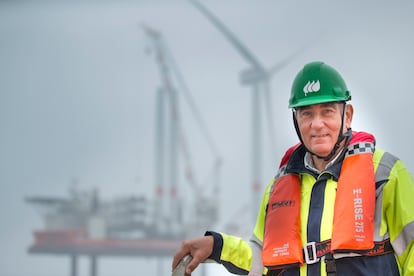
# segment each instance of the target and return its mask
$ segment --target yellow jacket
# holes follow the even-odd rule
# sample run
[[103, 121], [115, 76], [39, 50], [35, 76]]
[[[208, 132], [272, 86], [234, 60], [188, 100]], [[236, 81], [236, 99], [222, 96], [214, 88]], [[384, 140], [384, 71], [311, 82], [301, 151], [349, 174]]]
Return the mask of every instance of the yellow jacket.
[[[376, 149], [373, 156], [374, 169], [376, 176], [376, 193], [375, 226], [374, 241], [381, 241], [389, 238], [395, 254], [378, 256], [347, 258], [336, 259], [337, 273], [351, 272], [355, 275], [401, 275], [405, 276], [414, 275], [414, 183], [411, 175], [400, 159], [386, 152]], [[305, 151], [301, 146], [293, 154], [290, 160], [290, 169], [301, 176], [301, 207], [300, 211], [301, 225], [300, 234], [303, 244], [310, 243], [308, 229], [312, 229], [311, 225], [319, 225], [319, 233], [311, 233], [320, 237], [320, 241], [331, 239], [333, 210], [336, 194], [336, 189], [342, 161], [338, 160], [322, 173], [317, 173], [305, 167], [304, 161]], [[211, 258], [222, 264], [231, 272], [235, 274], [244, 275], [253, 270], [265, 275], [267, 270], [261, 264], [261, 251], [263, 243], [266, 208], [269, 198], [269, 192], [277, 176], [267, 186], [263, 195], [254, 231], [249, 241], [245, 241], [240, 238], [222, 233], [210, 232], [205, 233], [214, 236], [215, 242]], [[301, 276], [309, 274], [315, 275], [315, 271], [319, 271], [321, 275], [326, 275], [324, 262], [310, 265], [304, 265], [297, 269]], [[310, 219], [308, 211], [311, 206], [320, 214], [316, 220], [314, 214]], [[323, 175], [325, 184], [318, 189], [312, 190]], [[290, 275], [288, 271], [280, 275]], [[309, 271], [308, 266], [312, 268], [312, 272]]]

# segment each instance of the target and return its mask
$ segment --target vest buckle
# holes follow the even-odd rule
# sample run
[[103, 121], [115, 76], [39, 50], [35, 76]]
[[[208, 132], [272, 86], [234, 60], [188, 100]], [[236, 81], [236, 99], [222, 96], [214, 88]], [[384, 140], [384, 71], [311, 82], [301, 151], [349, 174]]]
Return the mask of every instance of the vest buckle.
[[305, 244], [303, 248], [305, 261], [308, 264], [313, 264], [319, 262], [319, 258], [317, 256], [316, 246], [316, 242], [309, 242]]

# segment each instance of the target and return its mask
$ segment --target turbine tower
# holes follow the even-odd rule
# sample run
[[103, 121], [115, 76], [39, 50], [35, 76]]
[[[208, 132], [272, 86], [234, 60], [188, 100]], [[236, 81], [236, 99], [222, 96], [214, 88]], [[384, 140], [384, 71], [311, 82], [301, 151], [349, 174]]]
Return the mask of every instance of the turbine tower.
[[283, 69], [297, 53], [292, 54], [267, 70], [262, 64], [246, 46], [209, 10], [197, 0], [190, 0], [191, 3], [206, 16], [211, 23], [225, 36], [232, 45], [250, 66], [250, 67], [244, 70], [240, 74], [240, 80], [242, 84], [252, 86], [251, 127], [251, 175], [252, 203], [253, 223], [255, 222], [257, 210], [260, 202], [262, 177], [262, 123], [260, 111], [260, 107], [261, 101], [265, 106], [265, 110], [266, 114], [264, 114], [267, 119], [267, 125], [271, 149], [271, 152], [275, 155], [276, 149], [275, 142], [276, 144], [273, 116], [271, 105], [270, 82], [273, 75]]

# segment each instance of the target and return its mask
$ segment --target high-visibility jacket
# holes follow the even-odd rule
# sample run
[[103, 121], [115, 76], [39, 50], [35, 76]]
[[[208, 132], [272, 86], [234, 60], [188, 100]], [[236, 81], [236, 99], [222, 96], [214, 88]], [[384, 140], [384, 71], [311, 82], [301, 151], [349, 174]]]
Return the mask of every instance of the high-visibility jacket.
[[[372, 135], [360, 132], [354, 134], [346, 148], [341, 154], [345, 154], [338, 179], [332, 222], [332, 239], [321, 241], [315, 234], [311, 243], [303, 245], [300, 233], [301, 184], [299, 174], [295, 173], [286, 173], [288, 164], [295, 146], [288, 150], [283, 159], [280, 170], [285, 172], [278, 177], [274, 184], [270, 193], [267, 209], [262, 254], [263, 264], [271, 270], [281, 270], [306, 263], [316, 263], [323, 257], [331, 262], [328, 271], [336, 271], [333, 253], [355, 253], [361, 255], [375, 255], [393, 253], [391, 246], [387, 240], [376, 245], [373, 240], [374, 230], [375, 196], [375, 176], [373, 164], [373, 154], [375, 146], [375, 140]], [[319, 186], [324, 185], [326, 181], [320, 181], [314, 189], [315, 194]], [[309, 215], [315, 217], [314, 208], [310, 206]], [[320, 212], [315, 214], [320, 217]], [[313, 235], [309, 234], [308, 239]]]
[[[379, 149], [375, 149], [373, 156], [373, 162], [375, 177], [376, 197], [374, 227], [374, 241], [379, 242], [389, 239], [394, 253], [374, 256], [337, 255], [335, 260], [337, 275], [414, 275], [414, 183], [410, 173], [399, 159], [392, 155]], [[291, 154], [287, 166], [282, 168], [285, 172], [299, 175], [300, 181], [300, 237], [303, 245], [332, 239], [334, 207], [337, 191], [337, 186], [343, 159], [337, 161], [320, 174], [306, 168], [304, 162], [305, 151], [304, 147], [300, 146]], [[246, 241], [238, 237], [216, 232], [207, 232], [207, 235], [213, 235], [215, 240], [213, 254], [209, 257], [222, 264], [233, 274], [246, 275], [254, 264], [262, 263], [261, 254], [264, 236], [266, 213], [271, 190], [280, 173], [267, 185], [262, 200], [253, 234], [250, 240]], [[279, 275], [326, 275], [326, 265], [323, 261], [310, 264], [305, 263], [299, 267], [288, 268]], [[266, 267], [262, 274], [268, 273]]]

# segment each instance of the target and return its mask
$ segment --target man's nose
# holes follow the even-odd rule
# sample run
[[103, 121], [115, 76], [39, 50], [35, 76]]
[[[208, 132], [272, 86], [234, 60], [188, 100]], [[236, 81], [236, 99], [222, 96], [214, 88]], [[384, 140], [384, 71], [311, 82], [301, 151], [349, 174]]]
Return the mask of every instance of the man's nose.
[[313, 116], [311, 123], [311, 127], [315, 128], [319, 128], [323, 126], [324, 122], [323, 124], [323, 119], [319, 114], [318, 116], [317, 114]]

